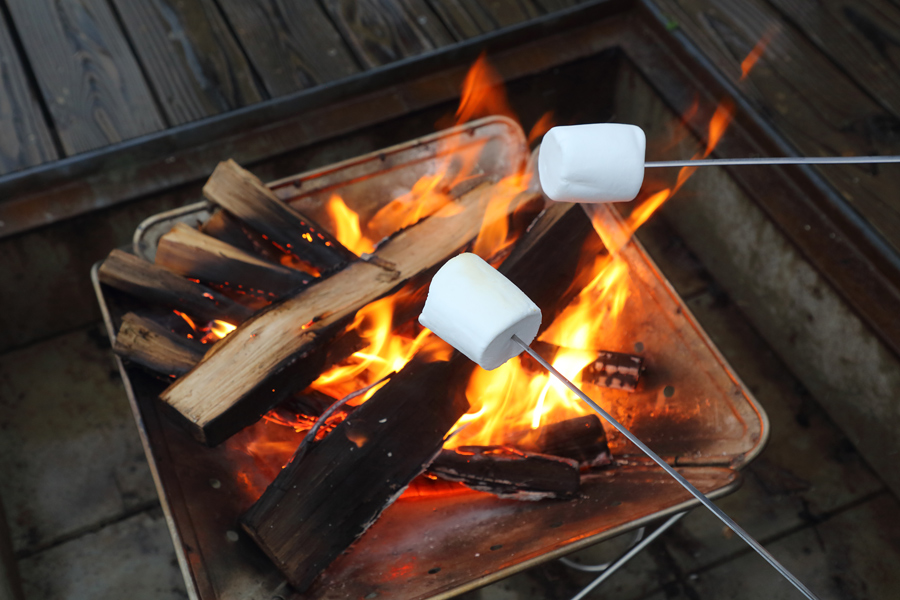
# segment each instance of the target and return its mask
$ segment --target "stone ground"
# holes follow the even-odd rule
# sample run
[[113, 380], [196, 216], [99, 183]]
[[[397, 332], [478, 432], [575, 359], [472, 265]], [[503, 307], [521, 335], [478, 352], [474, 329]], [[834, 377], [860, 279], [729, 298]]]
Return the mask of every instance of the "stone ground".
[[[28, 599], [182, 599], [186, 593], [125, 394], [100, 323], [0, 355], [0, 489], [17, 564]], [[752, 329], [738, 310], [662, 221], [651, 221], [639, 235], [702, 325], [769, 414], [773, 436], [766, 450], [746, 469], [744, 487], [718, 503], [823, 599], [897, 598], [900, 583], [900, 506], [830, 419]], [[589, 596], [639, 600], [688, 599], [801, 598], [793, 588], [711, 516], [697, 509]], [[595, 577], [552, 562], [464, 596], [467, 600], [522, 600], [570, 597]], [[587, 564], [613, 558], [630, 540], [620, 539], [580, 552], [572, 558]]]

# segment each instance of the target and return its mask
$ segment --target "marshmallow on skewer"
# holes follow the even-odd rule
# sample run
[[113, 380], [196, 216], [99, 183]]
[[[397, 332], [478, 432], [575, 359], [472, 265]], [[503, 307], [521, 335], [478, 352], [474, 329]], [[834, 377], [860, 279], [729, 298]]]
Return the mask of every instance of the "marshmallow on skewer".
[[493, 370], [524, 350], [511, 339], [515, 335], [527, 343], [531, 343], [538, 331], [541, 321], [541, 310], [512, 282], [475, 254], [465, 253], [450, 259], [433, 277], [419, 322], [486, 370]]
[[643, 130], [637, 126], [624, 124], [590, 124], [584, 125], [553, 127], [543, 138], [538, 157], [538, 168], [540, 184], [546, 196], [555, 201], [597, 203], [628, 201], [635, 199], [643, 182], [646, 140]]

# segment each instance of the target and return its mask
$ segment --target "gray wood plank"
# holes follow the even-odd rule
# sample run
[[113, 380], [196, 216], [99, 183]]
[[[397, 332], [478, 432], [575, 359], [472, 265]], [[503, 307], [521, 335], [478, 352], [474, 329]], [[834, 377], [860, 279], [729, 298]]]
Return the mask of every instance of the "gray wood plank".
[[12, 40], [10, 32], [4, 19], [0, 18], [0, 129], [3, 133], [0, 137], [0, 175], [56, 159], [58, 155], [52, 140], [37, 100], [27, 80], [25, 72]]
[[251, 68], [213, 0], [112, 0], [120, 15], [129, 36], [170, 124], [178, 125], [258, 102], [263, 99], [254, 82]]
[[[762, 0], [721, 0], [713, 4], [706, 0], [654, 0], [661, 10], [678, 25], [709, 58], [742, 92], [745, 99], [771, 123], [801, 154], [810, 156], [900, 154], [900, 138], [894, 134], [899, 122], [874, 101], [801, 34], [785, 23], [782, 16]], [[900, 170], [862, 165], [819, 168], [820, 172], [856, 210], [874, 226], [892, 246], [900, 250]], [[776, 31], [757, 65], [746, 80], [741, 81], [741, 62], [760, 39]]]
[[315, 0], [218, 0], [221, 6], [270, 95], [276, 97], [351, 75], [360, 71], [349, 50], [319, 5]]
[[464, 0], [429, 0], [430, 5], [453, 35], [458, 39], [467, 39], [496, 29], [495, 23], [476, 3], [467, 7]]
[[[479, 5], [485, 8], [498, 27], [505, 27], [529, 20], [540, 15], [541, 12], [532, 0], [490, 0], [487, 2], [478, 2]], [[471, 6], [473, 0], [467, 0]]]
[[375, 67], [429, 51], [453, 41], [445, 29], [440, 34], [439, 19], [421, 0], [404, 0], [398, 3], [391, 0], [324, 0], [325, 7], [360, 61], [369, 68]]
[[883, 106], [895, 115], [900, 115], [900, 8], [884, 1], [874, 0], [819, 0], [813, 3], [806, 0], [768, 0], [812, 40], [819, 50], [844, 69], [855, 83], [867, 91]]
[[66, 153], [71, 155], [162, 129], [164, 125], [134, 57], [109, 7], [104, 0], [7, 0], [8, 5]]

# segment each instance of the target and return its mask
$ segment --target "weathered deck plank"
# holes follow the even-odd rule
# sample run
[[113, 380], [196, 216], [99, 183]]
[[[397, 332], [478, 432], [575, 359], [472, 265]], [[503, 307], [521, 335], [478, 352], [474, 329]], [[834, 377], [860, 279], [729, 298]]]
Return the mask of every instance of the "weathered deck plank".
[[494, 30], [495, 26], [489, 18], [477, 6], [475, 11], [467, 9], [463, 0], [429, 0], [429, 5], [440, 18], [453, 36], [460, 40], [470, 38]]
[[870, 93], [875, 100], [896, 116], [900, 116], [900, 7], [883, 0], [820, 0], [814, 3], [804, 0], [768, 0], [776, 7], [810, 38], [820, 51], [841, 67], [861, 87]]
[[101, 0], [7, 0], [8, 5], [66, 154], [76, 154], [162, 129], [164, 124], [136, 61], [108, 4]]
[[315, 0], [218, 0], [221, 6], [270, 95], [277, 97], [348, 76], [360, 71], [345, 43]]
[[324, 0], [324, 6], [361, 63], [367, 67], [372, 68], [408, 57], [424, 53], [453, 42], [452, 38], [443, 26], [435, 13], [421, 0], [404, 0], [397, 2], [390, 0]]
[[504, 0], [482, 3], [499, 28], [505, 27], [519, 23], [539, 16], [541, 12], [532, 0]]
[[213, 0], [113, 0], [165, 114], [172, 125], [178, 125], [252, 104], [263, 99], [254, 82], [251, 68]]
[[[813, 156], [886, 154], [900, 154], [900, 139], [883, 126], [894, 119], [890, 116], [800, 33], [784, 22], [782, 16], [761, 0], [723, 0], [712, 5], [708, 0], [653, 0], [660, 8], [743, 93], [744, 99], [763, 115], [801, 154]], [[824, 166], [819, 171], [857, 211], [876, 228], [894, 248], [900, 250], [900, 200], [895, 192], [900, 186], [900, 169], [859, 166]], [[771, 34], [771, 40], [759, 63], [746, 80], [741, 81], [741, 63], [758, 41]]]
[[0, 18], [0, 131], [4, 132], [0, 139], [0, 175], [57, 159], [58, 155], [36, 97], [28, 82], [25, 70], [14, 46], [10, 32], [4, 19]]

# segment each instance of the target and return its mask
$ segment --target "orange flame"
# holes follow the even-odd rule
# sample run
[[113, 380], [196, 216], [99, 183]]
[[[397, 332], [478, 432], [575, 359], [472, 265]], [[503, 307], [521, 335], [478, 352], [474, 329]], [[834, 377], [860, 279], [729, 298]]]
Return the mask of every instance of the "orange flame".
[[461, 101], [456, 113], [456, 123], [460, 124], [481, 117], [495, 115], [501, 115], [516, 119], [515, 115], [509, 107], [502, 79], [488, 62], [483, 52], [469, 70], [463, 83]]
[[374, 245], [371, 241], [362, 235], [358, 215], [347, 207], [340, 195], [333, 194], [326, 205], [326, 213], [331, 217], [333, 235], [339, 242], [357, 255], [372, 252]]
[[767, 31], [741, 63], [741, 69], [742, 73], [741, 80], [746, 79], [750, 72], [759, 60], [776, 33], [776, 29], [772, 28]]

